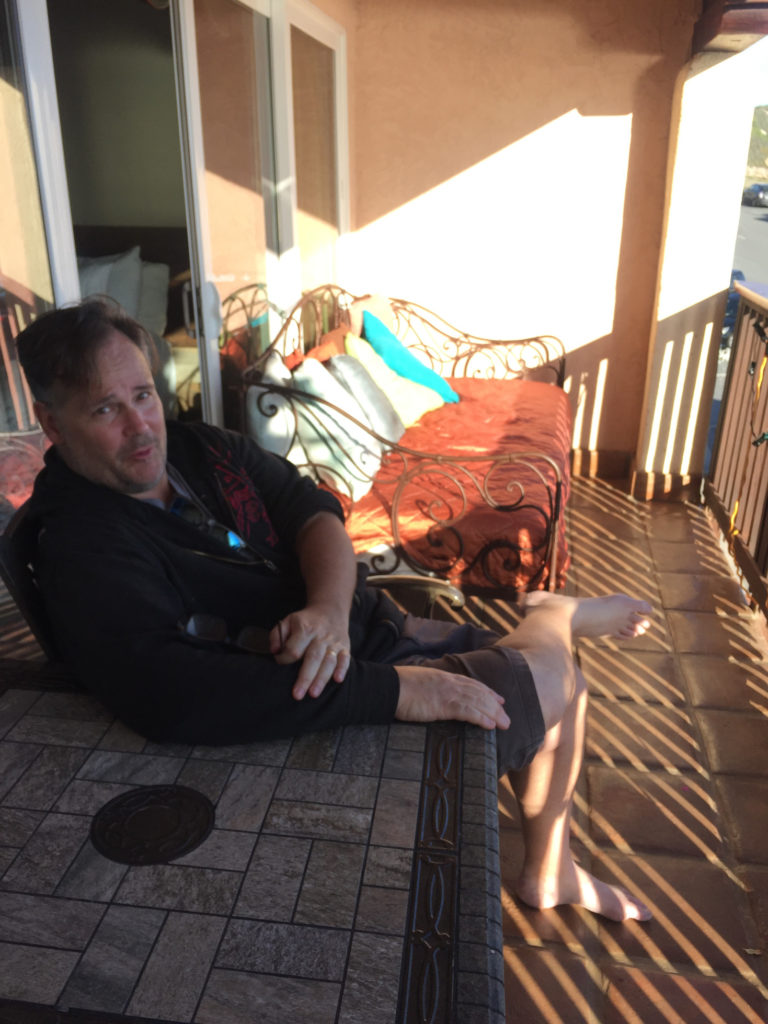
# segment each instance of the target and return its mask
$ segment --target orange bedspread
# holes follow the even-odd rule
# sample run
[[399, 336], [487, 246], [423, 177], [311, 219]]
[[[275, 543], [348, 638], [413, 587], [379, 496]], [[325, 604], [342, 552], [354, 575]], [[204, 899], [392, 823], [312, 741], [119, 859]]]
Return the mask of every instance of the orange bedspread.
[[[544, 565], [548, 528], [554, 513], [556, 471], [533, 454], [529, 462], [507, 462], [491, 470], [488, 453], [547, 453], [559, 467], [563, 479], [562, 504], [568, 495], [571, 418], [569, 399], [561, 389], [550, 384], [521, 380], [487, 380], [454, 378], [449, 381], [461, 400], [429, 413], [407, 431], [399, 444], [416, 450], [458, 457], [462, 468], [390, 452], [377, 475], [372, 490], [352, 508], [346, 523], [358, 555], [384, 554], [380, 562], [373, 562], [374, 570], [388, 572], [394, 560], [385, 553], [394, 543], [390, 514], [395, 504], [398, 540], [418, 568], [444, 574], [467, 591], [492, 588], [534, 589], [548, 586], [548, 570]], [[556, 585], [564, 585], [568, 559], [564, 523], [559, 526]]]

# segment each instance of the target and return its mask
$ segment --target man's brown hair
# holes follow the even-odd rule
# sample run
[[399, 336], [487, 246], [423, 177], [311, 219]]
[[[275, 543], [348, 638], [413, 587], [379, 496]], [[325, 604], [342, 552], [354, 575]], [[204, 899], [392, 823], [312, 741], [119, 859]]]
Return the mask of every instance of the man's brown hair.
[[34, 398], [45, 404], [51, 404], [57, 386], [68, 391], [86, 388], [92, 379], [97, 352], [114, 330], [121, 332], [144, 353], [154, 374], [157, 368], [157, 354], [151, 336], [138, 322], [126, 314], [119, 305], [108, 299], [92, 298], [78, 304], [55, 309], [42, 314], [18, 335], [16, 343], [19, 358]]

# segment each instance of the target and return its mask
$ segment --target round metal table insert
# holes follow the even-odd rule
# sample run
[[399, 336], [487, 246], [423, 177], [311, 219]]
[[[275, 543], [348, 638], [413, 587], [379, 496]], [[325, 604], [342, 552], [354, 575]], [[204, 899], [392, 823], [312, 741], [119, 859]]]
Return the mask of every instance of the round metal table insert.
[[213, 828], [215, 814], [212, 802], [201, 793], [183, 786], [173, 785], [157, 785], [137, 788], [124, 793], [110, 801], [96, 813], [91, 826], [91, 839], [96, 850], [104, 856], [116, 862], [132, 865], [163, 864], [189, 853], [205, 840]]

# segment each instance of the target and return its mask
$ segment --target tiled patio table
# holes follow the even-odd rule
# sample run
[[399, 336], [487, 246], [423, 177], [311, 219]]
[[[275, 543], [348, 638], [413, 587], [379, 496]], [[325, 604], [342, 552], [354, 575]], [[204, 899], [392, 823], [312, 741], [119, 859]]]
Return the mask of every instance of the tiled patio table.
[[[80, 692], [10, 685], [0, 697], [0, 1022], [73, 1022], [147, 1019], [210, 1024], [259, 1020], [260, 1024], [375, 1024], [398, 1021], [468, 1024], [503, 1024], [503, 971], [494, 736], [456, 723], [357, 727], [290, 740], [225, 748], [168, 746], [148, 742], [109, 717], [102, 707]], [[204, 794], [215, 804], [214, 829], [197, 848], [170, 863], [134, 867], [109, 859], [95, 850], [90, 831], [94, 815], [111, 799], [138, 786], [179, 784]]]

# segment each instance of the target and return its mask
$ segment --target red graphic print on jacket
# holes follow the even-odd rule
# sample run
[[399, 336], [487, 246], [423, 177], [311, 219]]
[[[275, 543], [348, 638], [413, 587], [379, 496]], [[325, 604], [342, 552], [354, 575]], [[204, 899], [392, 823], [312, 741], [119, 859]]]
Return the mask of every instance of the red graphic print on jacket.
[[[221, 453], [211, 450], [215, 458], [213, 469], [224, 497], [232, 512], [238, 534], [249, 543], [265, 543], [275, 548], [278, 544], [278, 538], [262, 500], [252, 481], [244, 469], [233, 465], [231, 460], [220, 461]], [[264, 528], [257, 533], [255, 528], [262, 523]], [[224, 453], [225, 460], [229, 453]]]

